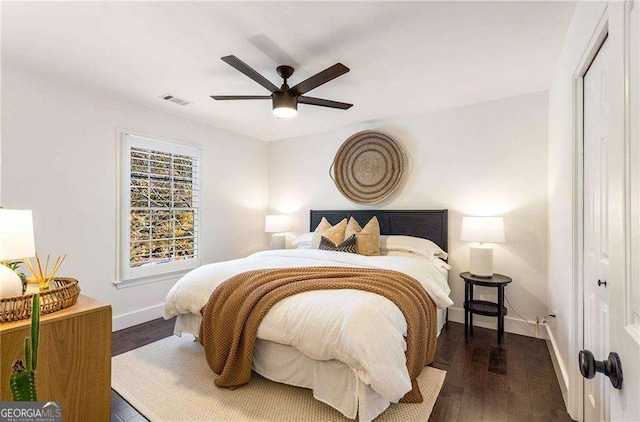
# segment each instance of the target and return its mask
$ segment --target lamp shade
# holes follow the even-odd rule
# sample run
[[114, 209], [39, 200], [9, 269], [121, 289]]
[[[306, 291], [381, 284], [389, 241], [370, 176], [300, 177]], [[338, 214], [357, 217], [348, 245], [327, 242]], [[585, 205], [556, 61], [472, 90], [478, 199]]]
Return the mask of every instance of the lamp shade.
[[32, 210], [14, 210], [0, 209], [0, 261], [17, 261], [25, 258], [29, 258], [35, 256], [35, 248], [32, 212]]
[[267, 215], [265, 219], [265, 232], [270, 233], [281, 233], [288, 232], [290, 227], [289, 216], [285, 215]]
[[483, 242], [492, 243], [505, 242], [504, 226], [502, 217], [463, 217], [461, 232], [461, 240], [464, 241]]

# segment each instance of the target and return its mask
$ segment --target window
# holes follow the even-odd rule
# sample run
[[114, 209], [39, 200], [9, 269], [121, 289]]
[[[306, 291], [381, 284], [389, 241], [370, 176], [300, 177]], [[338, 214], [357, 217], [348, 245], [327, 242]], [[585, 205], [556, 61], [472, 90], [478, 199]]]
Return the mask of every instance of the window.
[[124, 132], [122, 138], [121, 177], [122, 235], [121, 272], [122, 280], [128, 280], [156, 276], [188, 269], [200, 265], [199, 245], [200, 203], [200, 176], [201, 150], [196, 147], [162, 141]]

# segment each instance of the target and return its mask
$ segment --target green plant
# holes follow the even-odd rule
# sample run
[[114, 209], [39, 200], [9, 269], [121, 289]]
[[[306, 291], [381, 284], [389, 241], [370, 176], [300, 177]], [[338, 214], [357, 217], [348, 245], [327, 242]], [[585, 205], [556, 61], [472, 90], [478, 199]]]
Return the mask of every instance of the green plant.
[[1, 264], [7, 267], [12, 270], [12, 271], [17, 272], [17, 269], [20, 267], [21, 263], [22, 262], [18, 261], [16, 262], [2, 262]]
[[14, 401], [37, 401], [37, 395], [35, 377], [35, 372], [37, 365], [38, 345], [39, 341], [40, 319], [40, 307], [39, 294], [34, 294], [32, 302], [31, 329], [31, 337], [25, 338], [25, 356], [26, 368], [23, 364], [23, 360], [17, 360], [13, 366], [13, 372], [10, 376], [10, 385]]

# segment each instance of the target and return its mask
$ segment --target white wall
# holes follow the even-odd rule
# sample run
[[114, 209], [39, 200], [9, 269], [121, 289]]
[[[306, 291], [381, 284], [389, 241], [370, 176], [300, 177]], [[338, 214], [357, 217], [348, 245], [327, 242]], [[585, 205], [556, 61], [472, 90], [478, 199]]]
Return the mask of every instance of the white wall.
[[117, 290], [112, 284], [117, 278], [116, 260], [116, 180], [116, 128], [124, 128], [143, 133], [200, 145], [203, 150], [203, 263], [237, 258], [266, 247], [263, 225], [267, 204], [267, 145], [262, 142], [196, 122], [131, 104], [75, 87], [69, 83], [42, 77], [2, 63], [2, 205], [6, 208], [33, 209], [37, 248], [40, 254], [69, 255], [59, 274], [78, 278], [83, 293], [113, 304], [114, 329], [161, 316], [165, 295], [176, 279]]
[[[463, 285], [457, 274], [468, 269], [469, 244], [459, 241], [461, 218], [465, 215], [501, 215], [505, 216], [506, 243], [495, 245], [495, 271], [512, 276], [514, 281], [507, 289], [507, 295], [518, 311], [530, 320], [547, 313], [547, 92], [542, 92], [418, 116], [393, 118], [354, 125], [325, 133], [269, 143], [269, 211], [292, 214], [293, 229], [300, 232], [309, 230], [309, 209], [350, 209], [363, 208], [350, 202], [339, 193], [328, 174], [329, 167], [338, 148], [351, 135], [359, 130], [374, 129], [388, 133], [401, 143], [410, 158], [410, 168], [397, 192], [376, 208], [397, 209], [449, 209], [449, 227], [450, 263], [453, 267], [449, 279], [455, 304], [451, 314], [453, 320], [463, 321], [461, 309], [464, 294]], [[510, 310], [506, 330], [532, 335], [534, 329], [517, 321], [515, 313]], [[478, 290], [495, 301], [495, 289]], [[495, 318], [484, 320], [495, 329]]]
[[601, 2], [580, 2], [577, 6], [564, 43], [549, 94], [549, 127], [548, 170], [549, 174], [548, 191], [548, 238], [549, 242], [548, 257], [548, 304], [550, 312], [556, 313], [556, 321], [549, 325], [550, 335], [563, 373], [561, 383], [568, 384], [570, 371], [577, 371], [577, 365], [573, 364], [577, 356], [570, 356], [571, 350], [570, 344], [573, 324], [572, 316], [573, 278], [574, 197], [573, 193], [574, 173], [573, 114], [573, 75], [601, 17], [606, 4]]

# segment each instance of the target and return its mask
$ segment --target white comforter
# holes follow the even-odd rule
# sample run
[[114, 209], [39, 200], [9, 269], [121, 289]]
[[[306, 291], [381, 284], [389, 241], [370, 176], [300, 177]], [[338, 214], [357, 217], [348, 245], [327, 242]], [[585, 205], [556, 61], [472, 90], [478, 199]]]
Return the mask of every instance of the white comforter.
[[[361, 380], [390, 402], [396, 402], [412, 389], [405, 358], [406, 343], [405, 339], [407, 327], [403, 314], [390, 300], [375, 294], [358, 290], [322, 290], [300, 293], [280, 301], [267, 313], [258, 330], [257, 338], [292, 346], [311, 358], [319, 360], [338, 360], [348, 365]], [[167, 295], [165, 307], [165, 318], [188, 313], [198, 314], [216, 287], [224, 281], [237, 274], [256, 269], [317, 266], [337, 266], [391, 269], [405, 273], [419, 281], [439, 308], [444, 308], [453, 304], [448, 296], [450, 291], [446, 277], [440, 269], [439, 260], [416, 257], [383, 256], [369, 257], [354, 254], [317, 250], [275, 250], [256, 253], [246, 258], [202, 266], [183, 276]]]

